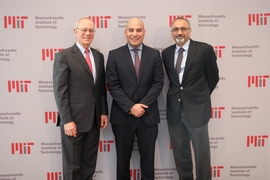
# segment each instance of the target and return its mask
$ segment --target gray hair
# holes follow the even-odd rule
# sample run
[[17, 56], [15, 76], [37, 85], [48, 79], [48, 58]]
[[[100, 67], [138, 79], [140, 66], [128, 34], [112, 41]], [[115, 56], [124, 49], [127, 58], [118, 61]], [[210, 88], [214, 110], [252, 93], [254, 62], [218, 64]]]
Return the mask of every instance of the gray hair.
[[[75, 28], [78, 28], [78, 25], [80, 21], [84, 19], [89, 19], [87, 20], [93, 21], [88, 17], [83, 17], [79, 19], [75, 24]], [[95, 27], [95, 24], [94, 25]]]

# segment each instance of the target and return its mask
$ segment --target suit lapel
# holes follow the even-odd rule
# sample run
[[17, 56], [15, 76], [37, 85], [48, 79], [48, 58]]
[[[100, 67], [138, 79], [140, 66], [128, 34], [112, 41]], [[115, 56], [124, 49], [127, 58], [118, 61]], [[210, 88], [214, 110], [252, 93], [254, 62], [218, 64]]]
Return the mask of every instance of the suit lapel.
[[[96, 79], [98, 79], [98, 73], [100, 65], [99, 57], [98, 56], [96, 52], [96, 51], [91, 48], [92, 53], [93, 53], [95, 65], [96, 73]], [[92, 76], [92, 73], [91, 74]]]
[[138, 82], [140, 81], [142, 74], [146, 65], [147, 61], [148, 57], [147, 59], [149, 53], [148, 50], [148, 49], [143, 43], [141, 57], [140, 68], [138, 78]]
[[129, 50], [128, 45], [124, 46], [123, 49], [124, 59], [128, 62], [126, 62], [128, 65], [131, 71], [133, 76], [134, 76], [135, 79], [137, 79], [135, 69], [131, 55]]
[[73, 44], [72, 51], [74, 59], [76, 59], [86, 70], [91, 76], [92, 78], [93, 76], [87, 63], [83, 55], [80, 50], [77, 46], [76, 43], [74, 46]]
[[197, 48], [196, 47], [196, 43], [190, 39], [190, 43], [189, 47], [186, 61], [185, 68], [182, 81], [182, 85], [184, 82], [190, 67], [194, 59], [194, 57], [196, 53]]
[[174, 64], [175, 53], [176, 45], [172, 45], [169, 49], [168, 52], [169, 50], [168, 55], [168, 67], [171, 67], [169, 68], [174, 70], [173, 74], [175, 74], [171, 77], [174, 79], [170, 79], [173, 81], [178, 84], [180, 84], [179, 82], [179, 78], [177, 74], [176, 73], [175, 69]]

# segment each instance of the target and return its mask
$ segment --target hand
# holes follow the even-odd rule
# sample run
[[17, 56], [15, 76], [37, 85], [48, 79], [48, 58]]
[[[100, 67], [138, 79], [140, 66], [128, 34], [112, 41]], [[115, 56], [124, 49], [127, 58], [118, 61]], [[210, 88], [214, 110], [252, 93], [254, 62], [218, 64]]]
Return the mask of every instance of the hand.
[[64, 125], [64, 131], [67, 136], [72, 136], [76, 137], [77, 132], [76, 129], [76, 125], [73, 121], [65, 124]]
[[108, 121], [107, 115], [101, 115], [101, 128], [104, 129], [107, 127]]
[[135, 104], [130, 110], [130, 114], [131, 114], [136, 117], [141, 117], [145, 112], [145, 108], [148, 108], [148, 106], [143, 104]]

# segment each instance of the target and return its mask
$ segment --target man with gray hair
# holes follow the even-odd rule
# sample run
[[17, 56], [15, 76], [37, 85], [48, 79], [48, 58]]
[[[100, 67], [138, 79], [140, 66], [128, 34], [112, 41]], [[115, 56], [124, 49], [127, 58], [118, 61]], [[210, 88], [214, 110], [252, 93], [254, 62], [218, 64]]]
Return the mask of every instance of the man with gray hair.
[[107, 103], [107, 97], [105, 79], [104, 58], [103, 54], [94, 49], [90, 46], [95, 34], [95, 28], [94, 24], [89, 18], [85, 17], [78, 20], [73, 31], [76, 38], [76, 43], [71, 47], [56, 53], [53, 68], [53, 81], [55, 101], [59, 112], [58, 117], [57, 125], [60, 126], [62, 149], [63, 177], [64, 180], [91, 180], [95, 171], [100, 132], [99, 128], [104, 129], [107, 125], [107, 116], [108, 112]]

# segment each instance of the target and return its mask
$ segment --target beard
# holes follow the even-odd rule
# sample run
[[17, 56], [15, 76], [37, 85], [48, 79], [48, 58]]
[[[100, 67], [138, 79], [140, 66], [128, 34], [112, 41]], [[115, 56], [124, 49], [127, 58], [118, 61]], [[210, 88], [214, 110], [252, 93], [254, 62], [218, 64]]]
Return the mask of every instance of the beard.
[[178, 39], [177, 37], [175, 40], [177, 44], [182, 44], [184, 42], [184, 38]]
[[185, 39], [184, 35], [182, 34], [177, 34], [175, 37], [175, 41], [177, 44], [181, 44], [184, 43]]

